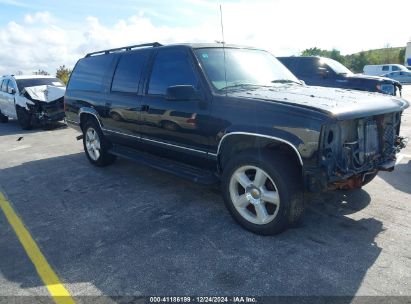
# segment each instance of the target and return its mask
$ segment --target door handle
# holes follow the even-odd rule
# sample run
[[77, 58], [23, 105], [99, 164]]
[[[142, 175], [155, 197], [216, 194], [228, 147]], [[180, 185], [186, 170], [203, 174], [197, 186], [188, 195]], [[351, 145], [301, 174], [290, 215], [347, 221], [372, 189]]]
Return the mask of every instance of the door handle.
[[150, 107], [148, 106], [150, 105], [142, 105], [141, 107], [141, 111], [146, 112], [148, 112]]

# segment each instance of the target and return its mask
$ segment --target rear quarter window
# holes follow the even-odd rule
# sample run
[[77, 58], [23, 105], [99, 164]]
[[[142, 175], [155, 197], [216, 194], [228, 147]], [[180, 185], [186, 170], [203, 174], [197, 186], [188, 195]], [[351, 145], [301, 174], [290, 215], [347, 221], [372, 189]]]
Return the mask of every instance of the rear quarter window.
[[8, 81], [8, 79], [4, 79], [1, 85], [1, 91], [6, 92], [7, 92], [7, 87], [9, 79]]
[[116, 55], [111, 54], [107, 55], [100, 55], [87, 57], [82, 59], [78, 61], [72, 74], [68, 85], [68, 89], [71, 90], [90, 91], [99, 92], [103, 90], [105, 80], [106, 80], [114, 62], [115, 56]]

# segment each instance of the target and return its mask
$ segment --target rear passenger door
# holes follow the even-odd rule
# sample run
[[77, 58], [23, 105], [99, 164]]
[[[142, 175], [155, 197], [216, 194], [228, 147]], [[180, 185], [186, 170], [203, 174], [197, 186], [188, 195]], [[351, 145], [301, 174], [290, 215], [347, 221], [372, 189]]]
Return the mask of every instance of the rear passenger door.
[[[192, 54], [190, 50], [184, 47], [173, 47], [158, 50], [151, 65], [149, 75], [143, 92], [141, 113], [142, 123], [141, 129], [142, 135], [142, 143], [149, 152], [175, 159], [192, 164], [207, 157], [207, 151], [209, 147], [209, 141], [206, 130], [209, 116], [209, 104], [205, 92], [205, 87]], [[198, 100], [168, 100], [166, 94], [168, 86], [191, 85], [197, 91], [199, 96]]]
[[13, 114], [11, 110], [12, 106], [14, 107], [14, 96], [8, 93], [8, 85], [10, 80], [8, 79], [4, 79], [1, 85], [1, 109], [2, 113], [10, 117], [10, 116], [14, 115]]
[[139, 142], [141, 121], [141, 98], [140, 79], [143, 72], [146, 67], [150, 53], [150, 49], [145, 49], [122, 53], [120, 57], [114, 73], [109, 96], [109, 101], [107, 104], [107, 116], [105, 122], [106, 129], [111, 133], [110, 137], [113, 142], [131, 146], [139, 146]]
[[2, 90], [2, 84], [7, 80], [3, 79], [0, 82], [0, 111], [4, 114], [6, 114], [5, 105], [4, 101], [5, 97]]

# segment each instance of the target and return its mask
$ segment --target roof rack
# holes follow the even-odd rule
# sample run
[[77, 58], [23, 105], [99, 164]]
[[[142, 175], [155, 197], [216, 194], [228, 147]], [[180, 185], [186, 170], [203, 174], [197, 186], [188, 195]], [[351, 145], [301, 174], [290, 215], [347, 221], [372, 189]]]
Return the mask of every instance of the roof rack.
[[157, 42], [152, 42], [154, 43], [150, 43], [135, 45], [117, 48], [105, 50], [89, 53], [84, 57], [89, 57], [94, 55], [107, 54], [115, 52], [124, 51], [131, 51], [132, 49], [146, 47], [158, 47], [163, 45]]

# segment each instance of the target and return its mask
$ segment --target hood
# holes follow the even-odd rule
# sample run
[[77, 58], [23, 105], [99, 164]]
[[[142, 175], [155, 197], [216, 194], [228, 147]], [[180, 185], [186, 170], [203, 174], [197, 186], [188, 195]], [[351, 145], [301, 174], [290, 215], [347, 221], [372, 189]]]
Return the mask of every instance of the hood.
[[389, 78], [387, 77], [378, 76], [374, 76], [362, 74], [354, 74], [350, 75], [347, 75], [347, 78], [351, 78], [365, 80], [371, 80], [376, 81], [393, 83], [398, 84], [396, 83], [400, 84], [401, 83], [397, 81]]
[[401, 111], [407, 108], [409, 104], [406, 100], [393, 96], [376, 93], [321, 87], [293, 85], [286, 85], [279, 87], [264, 87], [254, 90], [229, 92], [229, 96], [251, 99], [249, 98], [294, 105], [316, 110], [325, 113], [338, 119], [351, 119]]
[[47, 85], [41, 85], [43, 86], [39, 86], [27, 87], [23, 89], [22, 94], [23, 94], [27, 93], [32, 100], [40, 101], [45, 102], [51, 102], [63, 97], [65, 93], [65, 87], [59, 87]]

